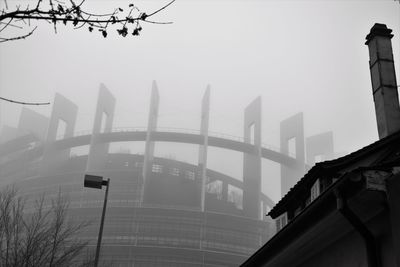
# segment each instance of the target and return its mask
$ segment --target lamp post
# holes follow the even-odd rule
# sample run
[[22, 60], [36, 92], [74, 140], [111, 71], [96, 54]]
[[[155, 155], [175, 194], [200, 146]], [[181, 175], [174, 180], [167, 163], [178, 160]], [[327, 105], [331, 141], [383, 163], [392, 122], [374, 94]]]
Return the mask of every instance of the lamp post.
[[106, 186], [105, 197], [104, 201], [100, 226], [98, 237], [96, 252], [95, 259], [95, 265], [93, 266], [97, 267], [99, 259], [101, 244], [103, 229], [104, 221], [106, 210], [108, 194], [110, 179], [108, 178], [107, 180], [103, 180], [103, 177], [99, 176], [89, 175], [85, 175], [84, 180], [84, 187], [100, 189], [102, 189], [102, 186]]

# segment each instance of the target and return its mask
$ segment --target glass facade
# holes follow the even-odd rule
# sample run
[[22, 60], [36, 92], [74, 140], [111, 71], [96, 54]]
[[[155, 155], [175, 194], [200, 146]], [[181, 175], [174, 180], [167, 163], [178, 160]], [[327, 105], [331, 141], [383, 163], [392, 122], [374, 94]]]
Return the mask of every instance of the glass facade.
[[[200, 189], [201, 183], [197, 166], [164, 158], [155, 158], [151, 166], [148, 187], [144, 192], [144, 200], [141, 204], [143, 155], [123, 154], [109, 154], [107, 164], [96, 174], [110, 179], [109, 195], [102, 242], [101, 263], [106, 266], [238, 266], [271, 237], [271, 221], [247, 218], [243, 214], [241, 182], [217, 172], [207, 170], [207, 186], [205, 212], [200, 211]], [[104, 190], [97, 190], [83, 187], [83, 179], [86, 168], [87, 155], [72, 157], [49, 176], [41, 174], [40, 164], [27, 164], [8, 173], [9, 179], [3, 181], [14, 181], [21, 195], [31, 200], [45, 194], [47, 201], [44, 205], [51, 206], [51, 196], [56, 196], [60, 192], [70, 199], [69, 214], [75, 221], [92, 221], [91, 225], [77, 238], [89, 241], [92, 248], [96, 245], [100, 219], [104, 197]], [[34, 209], [34, 201], [26, 201], [26, 210]]]

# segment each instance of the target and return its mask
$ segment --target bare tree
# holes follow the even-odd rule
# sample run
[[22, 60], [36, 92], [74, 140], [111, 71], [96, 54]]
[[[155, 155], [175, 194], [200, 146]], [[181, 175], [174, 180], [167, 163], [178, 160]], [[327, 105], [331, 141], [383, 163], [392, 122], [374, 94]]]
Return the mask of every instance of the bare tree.
[[[119, 7], [107, 14], [101, 14], [85, 10], [83, 7], [85, 0], [83, 0], [79, 3], [75, 3], [74, 0], [66, 0], [67, 2], [60, 0], [37, 0], [34, 6], [27, 4], [23, 8], [20, 4], [10, 9], [7, 0], [4, 0], [5, 7], [0, 12], [0, 34], [3, 34], [6, 29], [14, 28], [24, 30], [28, 25], [30, 26], [32, 21], [46, 21], [54, 25], [54, 31], [57, 32], [57, 26], [61, 23], [65, 25], [70, 24], [76, 29], [86, 27], [91, 33], [96, 29], [105, 37], [107, 37], [109, 26], [117, 26], [116, 30], [119, 35], [125, 37], [130, 33], [135, 36], [139, 34], [142, 29], [141, 22], [160, 24], [169, 24], [172, 22], [159, 22], [151, 20], [152, 17], [172, 4], [176, 0], [173, 0], [157, 10], [150, 13], [141, 12], [132, 2], [126, 8]], [[33, 34], [37, 27], [35, 25], [31, 30], [14, 36], [0, 36], [0, 42], [24, 39]]]
[[45, 196], [38, 199], [32, 212], [25, 210], [25, 200], [17, 195], [17, 191], [13, 187], [8, 187], [0, 192], [0, 266], [63, 266], [89, 266], [91, 261], [87, 259], [83, 261], [77, 261], [84, 253], [87, 246], [87, 241], [83, 241], [76, 238], [79, 233], [90, 224], [87, 222], [74, 223], [67, 218], [68, 201], [59, 194], [52, 202], [49, 208], [45, 206]]

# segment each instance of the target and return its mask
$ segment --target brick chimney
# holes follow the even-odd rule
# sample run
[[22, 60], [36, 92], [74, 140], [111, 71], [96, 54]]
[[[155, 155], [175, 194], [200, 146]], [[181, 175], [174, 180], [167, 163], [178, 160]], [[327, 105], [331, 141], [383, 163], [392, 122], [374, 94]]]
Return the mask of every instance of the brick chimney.
[[369, 61], [373, 92], [379, 137], [381, 139], [400, 130], [400, 111], [398, 93], [394, 65], [392, 50], [391, 39], [394, 36], [391, 34], [392, 30], [387, 28], [385, 24], [376, 23], [371, 29], [370, 32], [366, 37], [366, 45], [368, 45], [369, 51], [370, 61]]

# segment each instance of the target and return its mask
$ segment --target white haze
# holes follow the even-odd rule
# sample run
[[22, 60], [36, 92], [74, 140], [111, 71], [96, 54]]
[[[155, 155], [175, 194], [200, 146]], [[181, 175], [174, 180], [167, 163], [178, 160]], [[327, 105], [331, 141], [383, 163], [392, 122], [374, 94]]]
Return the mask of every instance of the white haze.
[[[352, 152], [378, 139], [368, 64], [368, 49], [364, 44], [366, 36], [374, 23], [384, 23], [394, 31], [392, 40], [398, 80], [400, 65], [400, 3], [393, 1], [178, 1], [154, 18], [161, 21], [174, 21], [172, 25], [143, 24], [142, 36], [122, 38], [113, 30], [105, 40], [98, 32], [89, 33], [87, 29], [74, 30], [60, 25], [55, 35], [51, 25], [43, 22], [34, 35], [25, 40], [0, 44], [0, 96], [26, 101], [52, 101], [55, 92], [59, 92], [80, 106], [76, 131], [91, 129], [99, 83], [103, 82], [118, 99], [114, 127], [146, 126], [151, 84], [153, 79], [157, 81], [160, 94], [160, 108], [159, 127], [172, 127], [199, 129], [201, 99], [207, 85], [211, 85], [210, 131], [243, 136], [243, 110], [252, 100], [261, 94], [263, 106], [263, 142], [278, 147], [280, 121], [300, 111], [304, 112], [306, 136], [333, 130], [335, 152]], [[209, 167], [241, 179], [241, 154], [212, 148], [210, 154]], [[197, 146], [159, 143], [157, 154], [191, 162], [197, 162]], [[281, 197], [278, 165], [265, 162], [262, 189], [276, 201]], [[16, 127], [21, 106], [2, 101], [1, 106], [1, 122]], [[111, 10], [116, 6], [128, 6], [129, 1], [104, 1], [86, 0], [86, 7], [101, 11]], [[133, 1], [144, 11], [155, 10], [167, 1]], [[48, 116], [52, 106], [31, 108]], [[131, 150], [143, 150], [143, 144], [134, 144]], [[114, 148], [124, 147], [115, 143]]]

